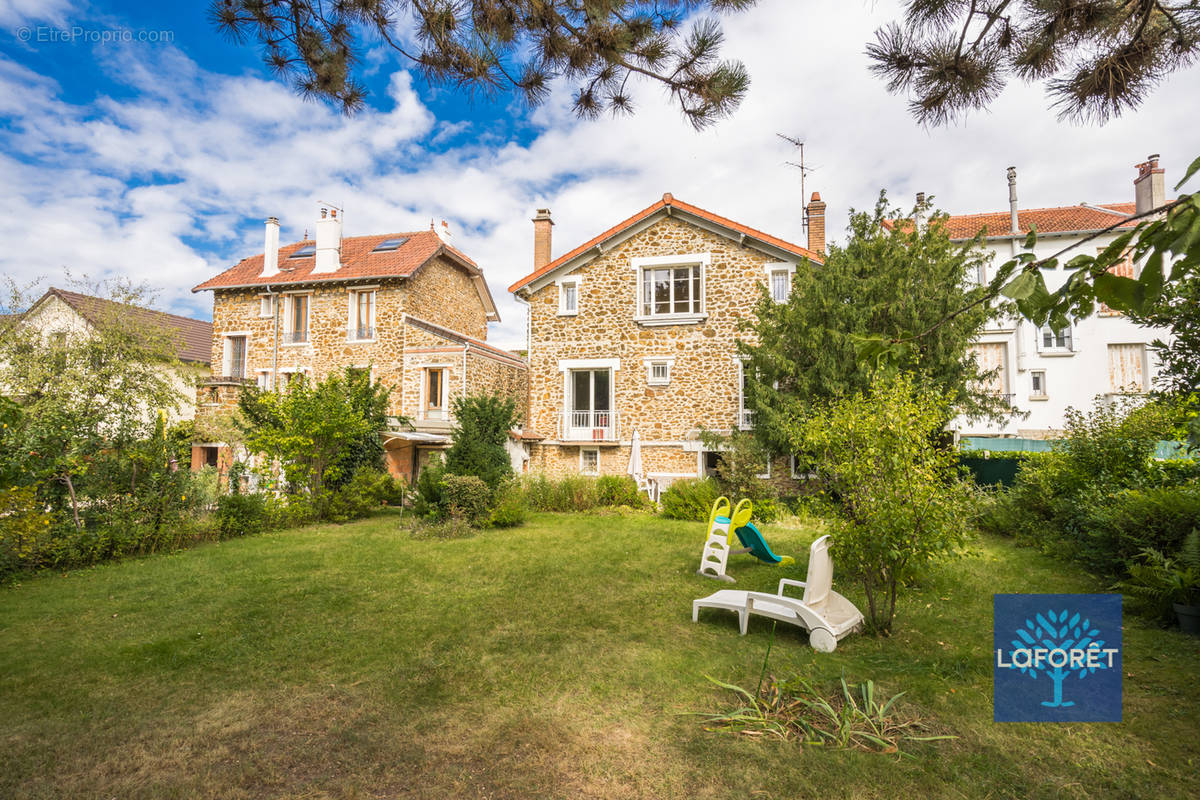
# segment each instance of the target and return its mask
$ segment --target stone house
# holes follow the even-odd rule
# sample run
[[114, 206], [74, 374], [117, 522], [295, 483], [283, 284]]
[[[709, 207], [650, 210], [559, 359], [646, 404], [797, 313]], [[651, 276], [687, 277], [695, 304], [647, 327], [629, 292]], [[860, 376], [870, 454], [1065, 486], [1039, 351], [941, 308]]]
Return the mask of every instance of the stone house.
[[[960, 435], [978, 437], [1054, 438], [1062, 433], [1068, 408], [1088, 409], [1097, 396], [1109, 401], [1149, 392], [1159, 362], [1149, 344], [1157, 338], [1169, 339], [1169, 331], [1138, 326], [1121, 313], [1103, 306], [1090, 317], [1074, 321], [1066, 330], [1040, 329], [1017, 315], [992, 321], [973, 347], [981, 364], [995, 371], [989, 387], [1020, 413], [1003, 424], [961, 418], [951, 424]], [[1042, 270], [1050, 292], [1060, 288], [1073, 273], [1063, 265], [1078, 253], [1100, 253], [1116, 238], [1139, 223], [1134, 216], [1166, 203], [1164, 174], [1156, 154], [1136, 166], [1134, 201], [1019, 210], [1016, 195], [1016, 169], [1008, 169], [1010, 207], [1006, 211], [952, 216], [945, 221], [951, 240], [965, 242], [984, 232], [983, 246], [992, 258], [977, 280], [987, 283], [1002, 264], [1024, 251], [1024, 240], [1035, 225], [1038, 234], [1033, 253], [1042, 259], [1077, 243], [1082, 248], [1065, 253], [1057, 268]], [[1134, 278], [1141, 267], [1128, 259], [1113, 271]]]
[[[663, 486], [678, 478], [704, 476], [715, 466], [717, 454], [704, 449], [699, 432], [752, 428], [753, 420], [744, 403], [742, 363], [737, 352], [738, 323], [752, 314], [765, 286], [776, 300], [786, 298], [796, 266], [807, 258], [819, 263], [824, 249], [824, 204], [816, 193], [809, 207], [809, 247], [799, 246], [666, 195], [662, 199], [552, 261], [551, 213], [543, 208], [534, 219], [534, 270], [508, 288], [528, 307], [529, 418], [526, 429], [531, 469], [553, 474], [626, 474], [635, 432], [641, 443], [644, 472]], [[794, 463], [784, 455], [764, 466], [764, 476], [786, 489], [795, 487]]]
[[[522, 417], [526, 412], [525, 361], [486, 342], [487, 324], [500, 319], [481, 267], [433, 230], [342, 238], [337, 209], [324, 208], [312, 239], [279, 246], [279, 220], [271, 218], [266, 221], [264, 252], [245, 259], [192, 290], [214, 292], [211, 350], [215, 376], [199, 389], [200, 417], [215, 422], [235, 407], [240, 387], [253, 383], [264, 389], [282, 389], [299, 374], [316, 381], [347, 367], [369, 371], [373, 380], [387, 386], [392, 423], [383, 434], [391, 473], [411, 480], [432, 451], [448, 447], [452, 425], [451, 400], [468, 394], [495, 393], [516, 399]], [[224, 441], [201, 441], [193, 448], [193, 466], [221, 465], [230, 458]]]
[[172, 421], [193, 419], [196, 412], [195, 399], [197, 382], [207, 379], [210, 373], [212, 326], [209, 322], [125, 304], [80, 293], [52, 287], [23, 313], [4, 320], [0, 329], [7, 335], [24, 335], [35, 332], [49, 341], [59, 337], [87, 336], [114, 316], [125, 318], [132, 314], [138, 326], [158, 328], [174, 339], [177, 362], [164, 367], [168, 372], [179, 398], [179, 406], [167, 413]]

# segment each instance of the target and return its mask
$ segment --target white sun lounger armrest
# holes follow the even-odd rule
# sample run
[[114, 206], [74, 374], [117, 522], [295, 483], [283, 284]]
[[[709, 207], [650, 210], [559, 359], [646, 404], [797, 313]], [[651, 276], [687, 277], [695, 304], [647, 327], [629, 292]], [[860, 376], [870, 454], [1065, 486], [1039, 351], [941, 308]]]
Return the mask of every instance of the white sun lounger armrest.
[[782, 578], [779, 583], [777, 594], [780, 596], [785, 596], [785, 587], [790, 586], [803, 589], [807, 586], [806, 582], [792, 579]]

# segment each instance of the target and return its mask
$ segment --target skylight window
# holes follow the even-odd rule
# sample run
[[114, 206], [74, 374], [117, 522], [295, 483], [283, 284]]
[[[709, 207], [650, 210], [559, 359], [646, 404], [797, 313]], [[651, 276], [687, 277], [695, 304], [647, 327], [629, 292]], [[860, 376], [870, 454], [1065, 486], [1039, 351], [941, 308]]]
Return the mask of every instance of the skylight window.
[[311, 245], [307, 245], [290, 254], [289, 258], [300, 258], [313, 256], [315, 253], [315, 244]]
[[399, 238], [393, 238], [384, 240], [374, 248], [373, 252], [392, 251], [396, 250], [408, 240], [407, 237], [401, 237]]

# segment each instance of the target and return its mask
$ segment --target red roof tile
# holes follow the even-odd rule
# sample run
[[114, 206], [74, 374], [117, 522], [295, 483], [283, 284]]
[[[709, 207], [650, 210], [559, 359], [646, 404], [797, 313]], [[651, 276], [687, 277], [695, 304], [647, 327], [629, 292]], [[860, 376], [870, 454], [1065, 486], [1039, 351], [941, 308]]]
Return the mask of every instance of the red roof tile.
[[[1027, 234], [1035, 224], [1039, 233], [1053, 233], [1102, 230], [1135, 213], [1135, 203], [1111, 203], [1098, 205], [1082, 204], [1075, 206], [1018, 210], [1018, 227], [1021, 235]], [[1012, 236], [1010, 211], [975, 214], [950, 216], [943, 221], [950, 238], [956, 240], [971, 239], [981, 231], [988, 237]], [[1137, 221], [1130, 221], [1117, 226], [1122, 229], [1136, 226]], [[888, 220], [885, 224], [890, 228], [896, 224], [897, 220]], [[900, 224], [910, 224], [908, 220], [903, 220]]]
[[213, 323], [172, 314], [123, 304], [108, 300], [52, 287], [46, 294], [57, 297], [70, 306], [85, 319], [95, 324], [107, 313], [133, 314], [143, 324], [161, 326], [175, 333], [179, 339], [177, 355], [180, 360], [207, 364], [211, 362]]
[[668, 207], [681, 210], [718, 225], [800, 256], [809, 258], [819, 263], [823, 262], [822, 256], [805, 248], [754, 229], [677, 199], [667, 192], [662, 199], [549, 263], [543, 267], [517, 281], [508, 288], [508, 292], [515, 292], [541, 277], [552, 272], [571, 260]]
[[483, 351], [492, 357], [513, 363], [518, 366], [527, 367], [526, 361], [519, 356], [509, 351], [494, 346], [482, 340], [467, 336], [451, 329], [445, 327], [405, 313], [405, 322], [426, 330], [449, 340]]
[[[311, 239], [282, 246], [278, 252], [279, 274], [268, 277], [261, 276], [264, 262], [263, 254], [252, 256], [193, 288], [194, 292], [217, 289], [316, 282], [379, 278], [409, 277], [438, 255], [447, 254], [476, 273], [480, 272], [479, 267], [459, 250], [443, 242], [435, 232], [427, 231], [393, 233], [343, 238], [341, 242], [341, 266], [336, 272], [311, 274], [316, 262], [314, 256], [291, 259], [290, 255], [305, 246], [316, 244]], [[373, 252], [374, 248], [387, 239], [407, 237], [407, 241], [394, 251]]]

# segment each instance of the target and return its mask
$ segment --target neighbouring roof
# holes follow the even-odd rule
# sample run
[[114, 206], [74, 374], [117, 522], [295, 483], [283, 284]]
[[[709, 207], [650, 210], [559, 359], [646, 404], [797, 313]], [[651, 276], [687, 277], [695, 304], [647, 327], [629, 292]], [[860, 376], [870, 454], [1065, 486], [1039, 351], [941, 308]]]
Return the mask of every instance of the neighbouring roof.
[[485, 355], [510, 364], [526, 368], [528, 364], [523, 358], [516, 356], [510, 352], [494, 346], [484, 341], [467, 336], [446, 327], [432, 323], [409, 314], [405, 314], [403, 319], [406, 323], [425, 330], [446, 339], [463, 345], [469, 349], [479, 350]]
[[56, 297], [73, 309], [91, 324], [98, 324], [106, 314], [131, 314], [144, 324], [161, 326], [177, 334], [179, 344], [177, 356], [181, 361], [209, 364], [211, 360], [213, 323], [178, 315], [137, 307], [62, 289], [52, 288], [32, 306], [31, 310], [51, 296]]
[[[1035, 225], [1039, 234], [1087, 232], [1105, 229], [1117, 222], [1121, 223], [1117, 228], [1124, 229], [1136, 227], [1137, 221], [1121, 221], [1135, 214], [1135, 203], [1081, 204], [1074, 206], [1018, 210], [1018, 235], [1025, 236]], [[968, 240], [985, 231], [985, 238], [1001, 238], [1013, 236], [1010, 211], [950, 216], [942, 221], [951, 240]], [[890, 228], [900, 225], [910, 228], [911, 220], [886, 220], [885, 225]]]
[[[341, 267], [334, 272], [313, 274], [315, 255], [289, 258], [302, 248], [315, 248], [315, 242], [310, 239], [281, 246], [278, 252], [279, 274], [263, 277], [264, 253], [247, 257], [218, 275], [193, 287], [193, 292], [212, 290], [256, 288], [271, 286], [393, 278], [410, 278], [427, 264], [442, 255], [472, 275], [489, 320], [499, 321], [496, 306], [478, 265], [459, 250], [446, 243], [432, 230], [412, 232], [400, 232], [341, 238]], [[397, 247], [376, 251], [378, 246], [391, 240], [403, 240]]]
[[508, 288], [508, 292], [516, 292], [543, 277], [570, 264], [594, 249], [603, 250], [605, 244], [634, 226], [660, 216], [677, 214], [686, 219], [703, 222], [715, 227], [726, 235], [739, 240], [749, 239], [775, 249], [823, 263], [823, 258], [820, 254], [674, 198], [670, 193], [665, 193], [662, 199], [514, 283]]

